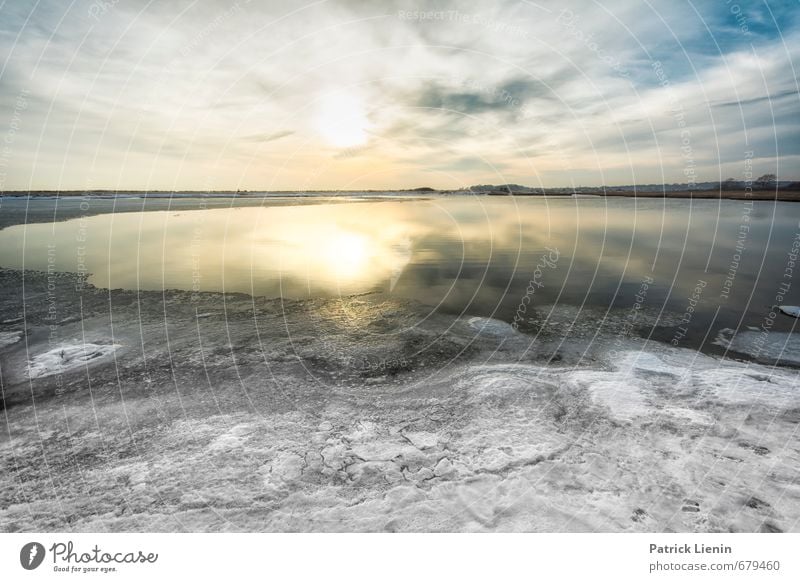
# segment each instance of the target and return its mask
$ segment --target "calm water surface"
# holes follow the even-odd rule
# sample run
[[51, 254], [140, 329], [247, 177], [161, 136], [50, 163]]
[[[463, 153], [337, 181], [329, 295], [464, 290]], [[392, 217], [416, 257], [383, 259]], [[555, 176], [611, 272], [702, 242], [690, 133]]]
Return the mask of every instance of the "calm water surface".
[[[535, 305], [567, 304], [606, 308], [629, 308], [636, 303], [677, 315], [693, 309], [686, 345], [698, 345], [710, 329], [760, 324], [781, 291], [781, 283], [791, 283], [790, 253], [799, 230], [800, 204], [738, 201], [570, 198], [451, 197], [402, 201], [392, 200], [351, 203], [240, 208], [107, 214], [55, 223], [13, 226], [0, 231], [0, 267], [90, 272], [90, 282], [101, 287], [151, 290], [172, 289], [237, 292], [288, 298], [349, 295], [377, 290], [412, 299], [446, 312], [492, 316], [511, 322], [526, 293]], [[787, 305], [800, 303], [800, 280], [781, 295]], [[791, 329], [792, 321], [780, 317], [774, 329]]]

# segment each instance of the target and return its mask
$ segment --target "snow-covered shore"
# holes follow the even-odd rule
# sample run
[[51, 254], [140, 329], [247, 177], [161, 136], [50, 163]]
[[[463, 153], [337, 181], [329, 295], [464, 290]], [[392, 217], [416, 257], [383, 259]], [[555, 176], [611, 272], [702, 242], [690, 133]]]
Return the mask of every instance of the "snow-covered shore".
[[[721, 359], [636, 338], [597, 334], [599, 315], [587, 311], [571, 326], [549, 325], [575, 314], [556, 311], [523, 334], [497, 321], [427, 313], [414, 304], [379, 295], [291, 302], [236, 295], [110, 291], [81, 286], [79, 277], [59, 275], [59, 322], [54, 336], [38, 303], [45, 275], [26, 272], [26, 320], [13, 310], [21, 301], [20, 271], [0, 271], [3, 287], [13, 291], [2, 299], [3, 338], [23, 337], [0, 347], [7, 425], [0, 441], [0, 530], [9, 531], [800, 531], [800, 397], [796, 370]], [[625, 314], [611, 312], [609, 329], [620, 329]], [[57, 363], [42, 374], [44, 364], [70, 353], [69, 365]]]

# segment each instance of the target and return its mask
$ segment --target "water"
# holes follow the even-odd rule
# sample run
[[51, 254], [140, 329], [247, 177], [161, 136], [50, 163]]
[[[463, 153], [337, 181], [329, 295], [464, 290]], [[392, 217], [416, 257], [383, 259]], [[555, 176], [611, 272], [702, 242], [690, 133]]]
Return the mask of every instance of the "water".
[[[100, 287], [151, 290], [171, 289], [236, 292], [286, 298], [327, 297], [379, 291], [410, 299], [444, 312], [497, 318], [508, 322], [554, 304], [604, 309], [634, 309], [638, 305], [684, 320], [684, 325], [650, 332], [666, 342], [683, 326], [680, 345], [697, 347], [712, 342], [718, 329], [761, 326], [778, 300], [786, 304], [800, 304], [800, 284], [792, 280], [795, 268], [790, 259], [799, 230], [800, 206], [792, 203], [639, 199], [469, 197], [464, 196], [309, 205], [270, 205], [192, 210], [136, 212], [97, 215], [55, 223], [12, 226], [0, 231], [0, 267], [87, 272], [90, 282]], [[796, 320], [780, 315], [771, 326], [773, 330], [791, 330]]]

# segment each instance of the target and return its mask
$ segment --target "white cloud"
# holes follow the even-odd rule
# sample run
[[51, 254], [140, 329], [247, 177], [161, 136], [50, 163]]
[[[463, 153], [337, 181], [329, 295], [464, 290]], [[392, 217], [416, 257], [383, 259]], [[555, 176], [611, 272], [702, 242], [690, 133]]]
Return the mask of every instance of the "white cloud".
[[[725, 9], [716, 4], [653, 6], [627, 0], [611, 2], [525, 3], [316, 2], [301, 6], [293, 3], [150, 3], [120, 0], [101, 12], [86, 0], [70, 7], [46, 1], [29, 14], [4, 4], [0, 48], [6, 59], [0, 86], [5, 104], [27, 89], [29, 106], [22, 116], [7, 169], [6, 188], [208, 188], [301, 188], [312, 168], [323, 167], [333, 189], [358, 180], [366, 187], [450, 186], [496, 180], [498, 171], [507, 181], [551, 185], [590, 180], [606, 183], [680, 181], [686, 164], [680, 150], [682, 138], [673, 110], [678, 105], [684, 112], [700, 179], [713, 180], [734, 170], [743, 155], [745, 129], [764, 172], [800, 153], [792, 116], [799, 108], [793, 64], [800, 49], [800, 38], [789, 15], [777, 14], [783, 37], [765, 32], [771, 23], [763, 11], [747, 15], [755, 34], [745, 35]], [[341, 118], [359, 120], [359, 145], [326, 136], [313, 119], [332, 105], [324, 101], [330, 93], [364, 105]], [[661, 61], [670, 87], [659, 86], [652, 61]], [[254, 141], [253, 135], [282, 137]], [[376, 178], [364, 178], [367, 167]]]

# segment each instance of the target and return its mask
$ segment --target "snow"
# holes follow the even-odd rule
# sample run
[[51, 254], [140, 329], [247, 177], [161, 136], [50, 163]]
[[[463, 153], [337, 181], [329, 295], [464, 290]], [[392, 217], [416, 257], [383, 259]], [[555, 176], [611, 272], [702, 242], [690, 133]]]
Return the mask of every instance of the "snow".
[[619, 362], [612, 362], [618, 370], [625, 370], [642, 371], [675, 376], [681, 376], [682, 369], [674, 365], [670, 365], [654, 354], [642, 351], [631, 351], [623, 354]]
[[473, 365], [463, 374], [453, 378], [455, 384], [461, 387], [470, 397], [469, 401], [474, 404], [501, 403], [509, 399], [514, 399], [522, 397], [535, 397], [548, 398], [554, 388], [552, 383], [547, 381], [553, 379], [547, 368], [539, 366], [520, 364]]
[[[411, 305], [363, 297], [347, 306], [360, 324], [351, 325], [338, 302], [259, 304], [254, 317], [252, 297], [225, 299], [229, 326], [198, 324], [195, 315], [214, 311], [210, 305], [187, 306], [186, 296], [174, 295], [167, 308], [133, 304], [127, 318], [115, 316], [113, 337], [99, 315], [62, 330], [63, 345], [31, 344], [30, 369], [39, 389], [35, 406], [21, 399], [12, 404], [7, 433], [0, 437], [0, 531], [703, 531], [797, 531], [800, 526], [800, 415], [797, 370], [723, 359], [636, 338], [603, 338], [559, 348], [564, 358], [550, 364], [551, 349], [536, 353], [543, 343], [555, 342], [545, 329], [536, 340], [496, 320], [431, 315], [423, 321]], [[341, 363], [367, 354], [406, 359], [411, 364], [386, 375]], [[56, 373], [88, 367], [91, 385], [75, 375], [76, 388], [48, 397]], [[29, 391], [28, 379], [4, 386], [5, 394]], [[416, 322], [405, 335], [395, 333], [399, 322]], [[169, 349], [163, 342], [165, 311], [169, 316]], [[593, 334], [597, 326], [583, 318], [580, 323]], [[259, 336], [247, 331], [256, 316]]]
[[275, 457], [267, 466], [267, 476], [265, 482], [270, 485], [275, 486], [282, 486], [293, 482], [299, 479], [302, 474], [304, 463], [303, 456], [297, 453], [289, 451], [281, 451]]
[[781, 363], [800, 364], [800, 335], [794, 333], [774, 331], [766, 331], [757, 329], [749, 329], [735, 333], [733, 329], [726, 328], [719, 331], [714, 343], [731, 351], [756, 358], [760, 361]]
[[679, 385], [681, 380], [685, 380], [685, 369], [677, 364], [671, 364], [652, 352], [631, 350], [615, 353], [609, 361], [611, 370], [583, 370], [571, 372], [566, 375], [566, 381], [576, 386], [587, 390], [596, 404], [609, 408], [615, 419], [629, 421], [637, 417], [647, 416], [656, 410], [647, 401], [653, 396], [651, 388], [654, 384], [653, 374], [662, 376], [666, 381]]
[[433, 447], [438, 443], [439, 438], [436, 433], [426, 432], [407, 432], [402, 435], [414, 446], [420, 449], [423, 449]]
[[[572, 376], [572, 380], [583, 384], [589, 391], [594, 401], [599, 404], [608, 407], [615, 418], [622, 420], [631, 420], [636, 417], [647, 415], [650, 411], [643, 394], [643, 385], [639, 382], [620, 382], [619, 379], [604, 373], [586, 374], [579, 373]], [[612, 377], [608, 380], [602, 379]]]
[[32, 358], [28, 367], [28, 374], [31, 379], [64, 373], [99, 363], [115, 352], [120, 346], [116, 344], [105, 344], [83, 343], [81, 344], [66, 344], [37, 355]]
[[791, 317], [800, 318], [800, 306], [780, 306], [779, 309], [781, 312]]
[[10, 346], [20, 341], [22, 337], [23, 333], [22, 331], [13, 331], [9, 332], [0, 332], [0, 349]]
[[501, 337], [512, 337], [518, 335], [518, 332], [514, 329], [512, 325], [503, 321], [491, 318], [477, 317], [471, 317], [468, 321], [469, 326], [480, 334], [484, 334]]

